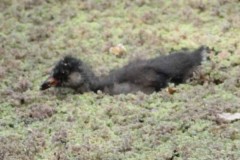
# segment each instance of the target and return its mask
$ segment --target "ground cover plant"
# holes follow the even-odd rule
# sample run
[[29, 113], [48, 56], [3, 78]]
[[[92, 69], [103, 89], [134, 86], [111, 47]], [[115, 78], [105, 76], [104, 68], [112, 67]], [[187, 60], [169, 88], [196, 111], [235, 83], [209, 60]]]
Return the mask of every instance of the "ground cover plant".
[[[70, 1], [62, 0], [0, 0], [0, 159], [7, 160], [28, 160], [39, 159], [62, 160], [126, 160], [147, 159], [151, 160], [220, 159], [240, 159], [240, 121], [225, 121], [218, 116], [222, 113], [240, 113], [240, 71], [240, 33], [240, 0], [215, 0], [211, 1], [199, 0], [170, 1], [158, 0], [117, 1], [97, 0], [74, 0]], [[128, 62], [137, 58], [150, 58], [186, 47], [192, 49], [204, 44], [208, 46], [213, 50], [209, 54], [209, 59], [187, 83], [176, 86], [172, 84], [167, 88], [159, 92], [148, 95], [142, 93], [111, 96], [99, 92], [95, 93], [76, 94], [70, 90], [57, 90], [51, 89], [43, 92], [39, 91], [40, 84], [46, 77], [53, 66], [60, 58], [69, 53], [84, 60], [92, 67], [97, 75], [106, 74], [112, 69], [122, 66]]]

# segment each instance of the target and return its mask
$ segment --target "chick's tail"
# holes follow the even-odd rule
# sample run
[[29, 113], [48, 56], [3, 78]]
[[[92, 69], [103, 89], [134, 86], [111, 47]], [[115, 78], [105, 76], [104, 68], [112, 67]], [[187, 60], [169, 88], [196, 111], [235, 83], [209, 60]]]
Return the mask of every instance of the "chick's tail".
[[205, 46], [200, 46], [199, 48], [192, 52], [191, 57], [192, 61], [195, 62], [196, 67], [197, 65], [201, 65], [201, 63], [207, 61], [208, 57], [208, 54], [210, 50], [209, 47]]

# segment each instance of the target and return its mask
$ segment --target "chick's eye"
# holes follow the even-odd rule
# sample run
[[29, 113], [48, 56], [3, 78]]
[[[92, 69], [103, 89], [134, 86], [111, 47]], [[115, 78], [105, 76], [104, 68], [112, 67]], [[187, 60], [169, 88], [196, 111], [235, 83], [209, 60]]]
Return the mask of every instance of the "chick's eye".
[[65, 71], [57, 71], [53, 73], [53, 77], [58, 80], [61, 81], [67, 80], [68, 76], [67, 72]]
[[67, 70], [63, 71], [62, 72], [63, 75], [68, 75], [69, 73], [69, 71]]

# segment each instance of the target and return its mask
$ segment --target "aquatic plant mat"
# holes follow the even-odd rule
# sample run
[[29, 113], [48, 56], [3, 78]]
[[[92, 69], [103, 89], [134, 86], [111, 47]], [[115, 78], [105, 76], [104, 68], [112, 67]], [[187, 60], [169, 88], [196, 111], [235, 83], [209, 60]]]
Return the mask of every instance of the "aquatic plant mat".
[[[122, 0], [70, 0], [0, 0], [0, 117], [0, 160], [188, 160], [215, 160], [220, 159], [237, 160], [240, 156], [240, 122], [237, 118], [233, 119], [230, 115], [238, 115], [240, 111], [240, 38], [240, 0], [179, 0], [166, 1], [162, 0], [138, 0], [134, 1]], [[137, 58], [149, 58], [167, 54], [172, 51], [184, 48], [194, 49], [203, 44], [213, 49], [209, 54], [209, 58], [187, 83], [176, 86], [172, 84], [160, 92], [147, 95], [142, 93], [112, 96], [101, 93], [94, 93], [76, 94], [70, 90], [57, 90], [51, 89], [43, 92], [39, 91], [40, 84], [47, 76], [54, 64], [65, 55], [70, 54], [80, 58], [91, 66], [97, 75], [106, 74], [111, 70]], [[226, 119], [226, 115], [230, 117], [230, 121]]]

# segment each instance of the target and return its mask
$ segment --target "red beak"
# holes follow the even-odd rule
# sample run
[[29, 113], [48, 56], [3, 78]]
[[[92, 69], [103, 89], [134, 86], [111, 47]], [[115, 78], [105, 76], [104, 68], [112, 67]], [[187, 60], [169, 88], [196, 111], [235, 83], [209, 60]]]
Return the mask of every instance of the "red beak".
[[40, 90], [45, 90], [51, 87], [53, 87], [57, 85], [58, 83], [58, 81], [52, 77], [50, 77], [41, 85]]

